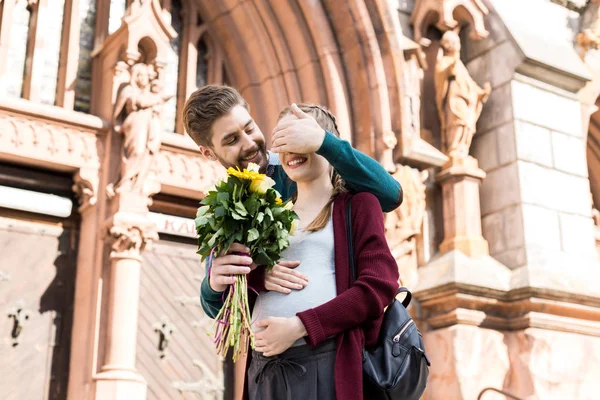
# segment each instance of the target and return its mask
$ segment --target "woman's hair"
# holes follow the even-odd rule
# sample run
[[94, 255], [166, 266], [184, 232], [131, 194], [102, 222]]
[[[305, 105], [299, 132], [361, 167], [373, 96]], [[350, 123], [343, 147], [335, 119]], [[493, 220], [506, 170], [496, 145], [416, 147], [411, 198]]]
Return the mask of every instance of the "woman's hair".
[[[333, 186], [333, 190], [331, 198], [315, 218], [305, 229], [305, 231], [314, 232], [322, 230], [328, 223], [331, 217], [333, 201], [338, 194], [346, 191], [345, 183], [339, 174], [331, 167], [331, 182]], [[334, 115], [325, 107], [317, 105], [300, 103], [296, 105], [304, 112], [312, 116], [323, 129], [340, 138], [340, 136]], [[279, 120], [291, 113], [291, 108], [287, 106], [279, 115]], [[295, 201], [297, 195], [295, 194], [292, 201]]]

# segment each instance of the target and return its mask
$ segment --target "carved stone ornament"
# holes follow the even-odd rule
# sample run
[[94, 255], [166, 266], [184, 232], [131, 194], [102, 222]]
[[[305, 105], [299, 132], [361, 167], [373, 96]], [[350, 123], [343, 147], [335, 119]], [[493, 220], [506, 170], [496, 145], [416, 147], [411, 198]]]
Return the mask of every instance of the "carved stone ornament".
[[79, 170], [73, 178], [74, 182], [72, 189], [79, 201], [80, 207], [80, 212], [91, 206], [95, 205], [97, 200], [98, 170]]
[[155, 240], [158, 240], [158, 233], [149, 226], [143, 226], [134, 224], [130, 224], [122, 222], [117, 222], [108, 228], [108, 237], [113, 251], [118, 254], [138, 256], [145, 248], [148, 244]]
[[107, 192], [110, 197], [125, 191], [150, 195], [156, 189], [148, 187], [149, 178], [154, 158], [159, 153], [161, 142], [160, 135], [162, 130], [161, 117], [163, 105], [171, 97], [164, 95], [160, 82], [154, 71], [154, 68], [142, 63], [137, 63], [130, 68], [130, 80], [118, 93], [113, 116], [114, 130], [124, 136], [124, 140], [121, 167], [121, 179], [115, 184], [108, 185]]
[[205, 400], [214, 400], [221, 399], [224, 391], [223, 376], [222, 370], [220, 368], [218, 375], [211, 371], [203, 361], [194, 359], [193, 364], [199, 368], [201, 373], [201, 376], [199, 380], [195, 382], [187, 382], [181, 381], [175, 382], [171, 385], [181, 393], [188, 392], [198, 394], [200, 399]]
[[225, 176], [225, 170], [218, 162], [210, 161], [199, 154], [190, 154], [177, 152], [174, 148], [172, 152], [163, 145], [163, 148], [155, 158], [152, 168], [152, 172], [157, 176], [157, 181], [161, 184], [163, 193], [175, 190], [187, 192], [188, 196], [197, 197], [192, 193], [199, 192], [205, 193], [213, 187], [219, 180]]
[[434, 73], [434, 81], [436, 93], [436, 103], [441, 124], [443, 147], [443, 152], [451, 159], [459, 160], [467, 157], [476, 128], [476, 123], [481, 113], [482, 105], [486, 102], [491, 90], [490, 84], [486, 83], [483, 88], [479, 87], [469, 74], [467, 69], [460, 59], [460, 50], [461, 46], [459, 37], [454, 31], [447, 31], [442, 38]]
[[426, 209], [426, 187], [424, 183], [429, 175], [428, 171], [420, 171], [407, 166], [398, 165], [393, 177], [401, 184], [404, 194], [404, 198], [402, 206], [386, 215], [385, 224], [386, 234], [391, 251], [398, 264], [402, 285], [414, 286], [418, 277], [417, 269], [418, 265], [416, 241], [416, 236], [422, 232], [422, 227]]
[[391, 245], [398, 244], [420, 233], [424, 215], [426, 208], [426, 187], [424, 183], [429, 175], [428, 171], [422, 171], [406, 166], [398, 165], [396, 171], [392, 176], [401, 184], [403, 191], [403, 205], [395, 210], [387, 214], [385, 225], [387, 235]]
[[424, 34], [430, 25], [434, 25], [443, 32], [460, 29], [461, 25], [465, 25], [469, 24], [472, 26], [471, 37], [476, 40], [487, 37], [489, 33], [485, 28], [484, 21], [484, 17], [490, 12], [481, 0], [417, 0], [411, 18], [411, 23], [414, 29], [414, 40], [421, 45], [425, 44], [422, 40]]
[[580, 56], [583, 58], [588, 50], [598, 50], [600, 47], [600, 0], [592, 0], [581, 16], [580, 31], [576, 37], [576, 41]]
[[[46, 119], [41, 115], [37, 115], [29, 111], [18, 110], [22, 103], [6, 104], [0, 98], [0, 148], [0, 152], [10, 154], [10, 158], [27, 164], [40, 165], [51, 165], [61, 167], [99, 169], [101, 153], [101, 142], [97, 136], [104, 130], [103, 121], [96, 117], [87, 115], [82, 117], [75, 113], [66, 115], [64, 119], [53, 121]], [[71, 116], [75, 119], [86, 120], [82, 123], [69, 120]]]

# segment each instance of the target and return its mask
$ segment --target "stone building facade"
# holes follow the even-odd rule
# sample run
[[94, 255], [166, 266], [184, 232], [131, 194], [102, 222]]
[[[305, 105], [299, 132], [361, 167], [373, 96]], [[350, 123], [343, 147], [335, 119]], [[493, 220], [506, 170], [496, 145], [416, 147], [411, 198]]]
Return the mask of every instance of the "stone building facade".
[[414, 292], [412, 314], [422, 330], [432, 367], [425, 399], [504, 399], [503, 391], [521, 399], [595, 399], [600, 389], [600, 206], [600, 2], [596, 0], [223, 0], [0, 0], [0, 303], [3, 313], [0, 319], [0, 392], [2, 399], [231, 399], [240, 395], [233, 378], [235, 366], [216, 357], [210, 336], [211, 323], [199, 306], [198, 289], [205, 272], [195, 251], [193, 218], [198, 202], [224, 170], [205, 159], [184, 132], [180, 113], [186, 98], [200, 85], [222, 82], [236, 87], [251, 105], [253, 116], [266, 134], [274, 127], [279, 110], [295, 101], [325, 104], [336, 114], [343, 137], [382, 164], [405, 188], [404, 205], [386, 216], [386, 231], [404, 284]]

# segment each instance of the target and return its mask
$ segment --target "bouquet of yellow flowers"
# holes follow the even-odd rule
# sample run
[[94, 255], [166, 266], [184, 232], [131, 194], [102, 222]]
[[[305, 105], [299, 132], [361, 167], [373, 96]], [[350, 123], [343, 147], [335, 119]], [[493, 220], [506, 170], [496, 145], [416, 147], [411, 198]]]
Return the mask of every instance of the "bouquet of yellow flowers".
[[[257, 265], [264, 266], [269, 270], [279, 261], [280, 255], [289, 245], [288, 237], [293, 231], [298, 218], [293, 209], [290, 201], [284, 203], [277, 191], [273, 189], [275, 182], [264, 174], [259, 173], [259, 167], [255, 164], [250, 164], [247, 169], [229, 168], [227, 179], [218, 183], [201, 202], [202, 206], [198, 209], [195, 221], [198, 237], [199, 253], [203, 261], [215, 254], [225, 254], [234, 242], [245, 244], [250, 250], [249, 255]], [[225, 356], [229, 347], [233, 347], [233, 360], [236, 361], [239, 355], [246, 354], [249, 342], [254, 349], [254, 336], [252, 332], [247, 292], [248, 288], [246, 275], [238, 275], [228, 291], [224, 304], [215, 320], [215, 340], [218, 354]]]

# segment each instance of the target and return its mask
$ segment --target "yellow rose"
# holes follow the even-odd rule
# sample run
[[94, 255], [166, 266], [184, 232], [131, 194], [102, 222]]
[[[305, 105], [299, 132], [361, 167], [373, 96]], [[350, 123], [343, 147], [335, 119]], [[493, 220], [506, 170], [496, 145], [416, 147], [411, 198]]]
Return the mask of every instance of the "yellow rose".
[[271, 188], [275, 185], [275, 181], [272, 179], [266, 176], [265, 176], [261, 178], [263, 179], [256, 179], [252, 181], [250, 185], [250, 189], [252, 192], [256, 192], [260, 194], [264, 194], [268, 191], [267, 190]]
[[282, 202], [281, 198], [277, 197], [275, 200], [275, 204], [280, 205], [282, 204]]
[[289, 235], [294, 235], [296, 230], [297, 229], [299, 224], [299, 220], [298, 219], [294, 219], [292, 222], [291, 227], [289, 233]]

